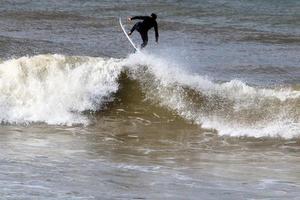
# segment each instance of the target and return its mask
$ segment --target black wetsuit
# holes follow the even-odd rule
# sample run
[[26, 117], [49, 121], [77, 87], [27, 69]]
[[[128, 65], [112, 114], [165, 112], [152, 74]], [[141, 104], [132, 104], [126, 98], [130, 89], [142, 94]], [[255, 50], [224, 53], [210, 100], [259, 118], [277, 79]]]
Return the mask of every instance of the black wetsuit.
[[148, 16], [134, 16], [136, 17], [132, 17], [131, 20], [139, 19], [144, 21], [140, 22], [137, 22], [133, 27], [130, 32], [132, 33], [135, 30], [137, 30], [140, 34], [143, 41], [142, 45], [141, 43], [141, 48], [143, 48], [147, 45], [148, 41], [148, 30], [154, 27], [155, 31], [156, 42], [158, 42], [158, 38], [159, 36], [158, 32], [158, 28], [156, 20], [152, 17]]

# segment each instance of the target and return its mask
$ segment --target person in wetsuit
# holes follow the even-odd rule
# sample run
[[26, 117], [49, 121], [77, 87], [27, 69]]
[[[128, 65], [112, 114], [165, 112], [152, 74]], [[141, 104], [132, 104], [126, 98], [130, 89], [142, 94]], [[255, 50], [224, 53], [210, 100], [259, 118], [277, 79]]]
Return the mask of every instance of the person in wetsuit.
[[136, 30], [139, 32], [143, 41], [142, 45], [141, 43], [141, 48], [143, 48], [147, 45], [148, 41], [148, 30], [149, 30], [153, 27], [154, 27], [155, 33], [156, 42], [158, 42], [158, 36], [159, 38], [158, 30], [158, 26], [156, 21], [157, 15], [153, 13], [152, 12], [151, 16], [141, 16], [129, 17], [128, 19], [129, 21], [137, 19], [139, 20], [143, 20], [142, 22], [138, 22], [133, 26], [131, 30], [128, 34], [129, 36]]

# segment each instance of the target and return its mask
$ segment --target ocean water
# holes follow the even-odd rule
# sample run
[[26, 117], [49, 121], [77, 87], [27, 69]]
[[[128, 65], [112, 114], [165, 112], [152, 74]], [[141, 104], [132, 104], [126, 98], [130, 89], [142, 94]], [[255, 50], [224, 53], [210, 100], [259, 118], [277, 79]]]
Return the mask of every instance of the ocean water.
[[[0, 195], [4, 199], [299, 199], [300, 187], [300, 1], [296, 0], [254, 0], [142, 1], [63, 0], [59, 1], [17, 0], [1, 0], [0, 5]], [[153, 12], [157, 13], [160, 34], [159, 43], [155, 44], [153, 29], [149, 31], [149, 45], [143, 51], [135, 53], [119, 27], [118, 18], [122, 18], [126, 28], [130, 29], [134, 22], [125, 21], [128, 16], [139, 15], [148, 15]], [[142, 43], [139, 35], [135, 32], [132, 37], [136, 44]]]

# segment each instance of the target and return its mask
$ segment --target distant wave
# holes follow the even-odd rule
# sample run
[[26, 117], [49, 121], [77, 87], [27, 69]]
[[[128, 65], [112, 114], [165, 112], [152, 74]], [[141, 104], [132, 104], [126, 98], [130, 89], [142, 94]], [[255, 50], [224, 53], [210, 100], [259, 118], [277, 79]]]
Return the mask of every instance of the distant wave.
[[189, 123], [195, 123], [202, 127], [216, 130], [219, 135], [259, 137], [264, 137], [268, 136], [290, 138], [299, 136], [300, 130], [300, 91], [292, 88], [258, 88], [252, 87], [238, 80], [222, 83], [216, 83], [201, 75], [189, 73], [172, 61], [149, 54], [139, 52], [124, 59], [83, 57], [56, 55], [40, 55], [32, 57], [25, 57], [5, 61], [0, 64], [0, 120], [4, 123], [23, 123], [42, 122], [50, 124], [62, 124], [66, 125], [79, 124], [89, 124], [88, 111], [96, 112], [101, 110], [106, 102], [113, 101], [115, 93], [126, 88], [120, 80], [121, 73], [125, 73], [129, 79], [137, 81], [145, 96], [142, 97], [152, 104], [168, 109], [184, 119]]

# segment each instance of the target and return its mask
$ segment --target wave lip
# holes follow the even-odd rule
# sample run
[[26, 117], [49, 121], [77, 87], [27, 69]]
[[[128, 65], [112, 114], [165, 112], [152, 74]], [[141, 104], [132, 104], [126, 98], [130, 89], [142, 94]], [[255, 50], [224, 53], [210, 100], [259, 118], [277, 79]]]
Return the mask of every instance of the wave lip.
[[119, 88], [116, 80], [122, 68], [117, 65], [118, 59], [110, 59], [83, 57], [69, 57], [61, 55], [40, 55], [32, 57], [22, 57], [18, 59], [11, 59], [0, 64], [0, 121], [7, 123], [17, 123], [44, 122], [50, 124], [61, 124], [88, 123], [86, 117], [80, 113], [87, 110], [96, 111], [101, 105], [105, 97]]

